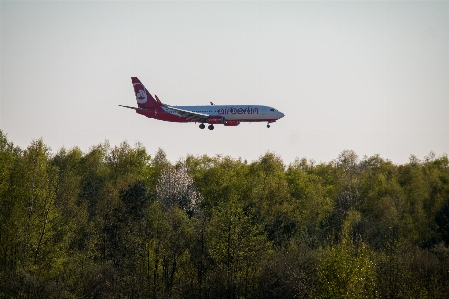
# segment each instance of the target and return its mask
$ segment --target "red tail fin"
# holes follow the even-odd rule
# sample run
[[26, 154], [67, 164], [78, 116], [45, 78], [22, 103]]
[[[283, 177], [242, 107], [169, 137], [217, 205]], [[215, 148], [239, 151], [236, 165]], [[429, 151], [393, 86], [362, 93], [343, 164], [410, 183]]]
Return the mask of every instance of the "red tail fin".
[[162, 104], [156, 96], [156, 99], [151, 95], [145, 87], [140, 81], [137, 77], [131, 77], [136, 97], [136, 99], [139, 108], [152, 108], [162, 106]]

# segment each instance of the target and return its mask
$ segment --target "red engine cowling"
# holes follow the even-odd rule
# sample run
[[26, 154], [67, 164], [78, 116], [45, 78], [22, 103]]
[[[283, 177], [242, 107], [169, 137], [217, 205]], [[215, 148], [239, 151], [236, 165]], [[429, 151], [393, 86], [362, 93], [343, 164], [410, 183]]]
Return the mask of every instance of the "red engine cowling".
[[237, 126], [241, 123], [239, 121], [225, 121], [224, 126]]
[[225, 122], [225, 120], [223, 116], [209, 116], [207, 120], [208, 124], [224, 124]]

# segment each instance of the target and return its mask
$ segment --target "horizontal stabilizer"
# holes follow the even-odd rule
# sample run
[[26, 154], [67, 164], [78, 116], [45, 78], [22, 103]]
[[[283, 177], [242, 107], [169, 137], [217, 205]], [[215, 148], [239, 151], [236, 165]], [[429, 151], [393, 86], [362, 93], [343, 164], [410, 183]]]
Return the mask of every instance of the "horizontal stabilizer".
[[123, 105], [119, 105], [119, 106], [132, 109], [137, 110], [146, 111], [147, 109], [136, 107], [127, 106]]

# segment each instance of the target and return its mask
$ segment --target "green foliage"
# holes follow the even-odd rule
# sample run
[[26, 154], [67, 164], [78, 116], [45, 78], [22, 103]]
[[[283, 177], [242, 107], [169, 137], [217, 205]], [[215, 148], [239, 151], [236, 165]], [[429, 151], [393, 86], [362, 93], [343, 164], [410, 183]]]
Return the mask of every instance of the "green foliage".
[[189, 156], [174, 164], [168, 161], [162, 148], [151, 157], [140, 143], [132, 146], [125, 142], [112, 148], [106, 141], [83, 153], [79, 148], [61, 149], [53, 154], [42, 140], [34, 140], [25, 150], [15, 146], [0, 129], [0, 298], [445, 298], [449, 292], [449, 160], [446, 155], [438, 157], [431, 153], [421, 161], [412, 155], [408, 164], [397, 165], [377, 155], [360, 159], [353, 151], [345, 150], [331, 163], [319, 163], [301, 158], [286, 166], [279, 156], [269, 152], [252, 162], [220, 156]]
[[351, 239], [352, 227], [358, 223], [361, 217], [359, 213], [354, 211], [350, 211], [343, 225], [342, 234], [340, 243], [330, 247], [324, 251], [324, 258], [318, 270], [319, 282], [319, 286], [317, 289], [317, 298], [376, 298], [376, 282], [375, 265], [372, 259], [373, 254], [367, 245], [358, 240]]
[[245, 212], [241, 204], [234, 200], [222, 204], [214, 209], [214, 213], [208, 226], [209, 228], [206, 237], [206, 241], [208, 252], [214, 269], [210, 278], [212, 285], [219, 286], [220, 289], [213, 290], [220, 296], [231, 297], [236, 297], [247, 296], [249, 292], [255, 288], [255, 277], [258, 276], [261, 269], [260, 264], [264, 259], [269, 258], [270, 247], [265, 235], [261, 226], [256, 224], [249, 211]]

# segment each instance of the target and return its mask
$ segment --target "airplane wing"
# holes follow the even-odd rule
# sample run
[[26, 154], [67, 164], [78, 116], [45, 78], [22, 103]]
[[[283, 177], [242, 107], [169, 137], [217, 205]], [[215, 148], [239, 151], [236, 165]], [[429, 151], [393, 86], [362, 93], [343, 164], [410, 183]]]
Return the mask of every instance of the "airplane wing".
[[205, 120], [210, 116], [207, 114], [199, 113], [187, 110], [185, 110], [177, 108], [164, 104], [163, 106], [167, 108], [175, 111], [182, 116], [187, 118], [187, 120], [192, 121], [198, 121]]
[[119, 105], [119, 106], [132, 109], [137, 110], [143, 110], [143, 111], [147, 110], [147, 109], [135, 107], [127, 106], [123, 105]]

